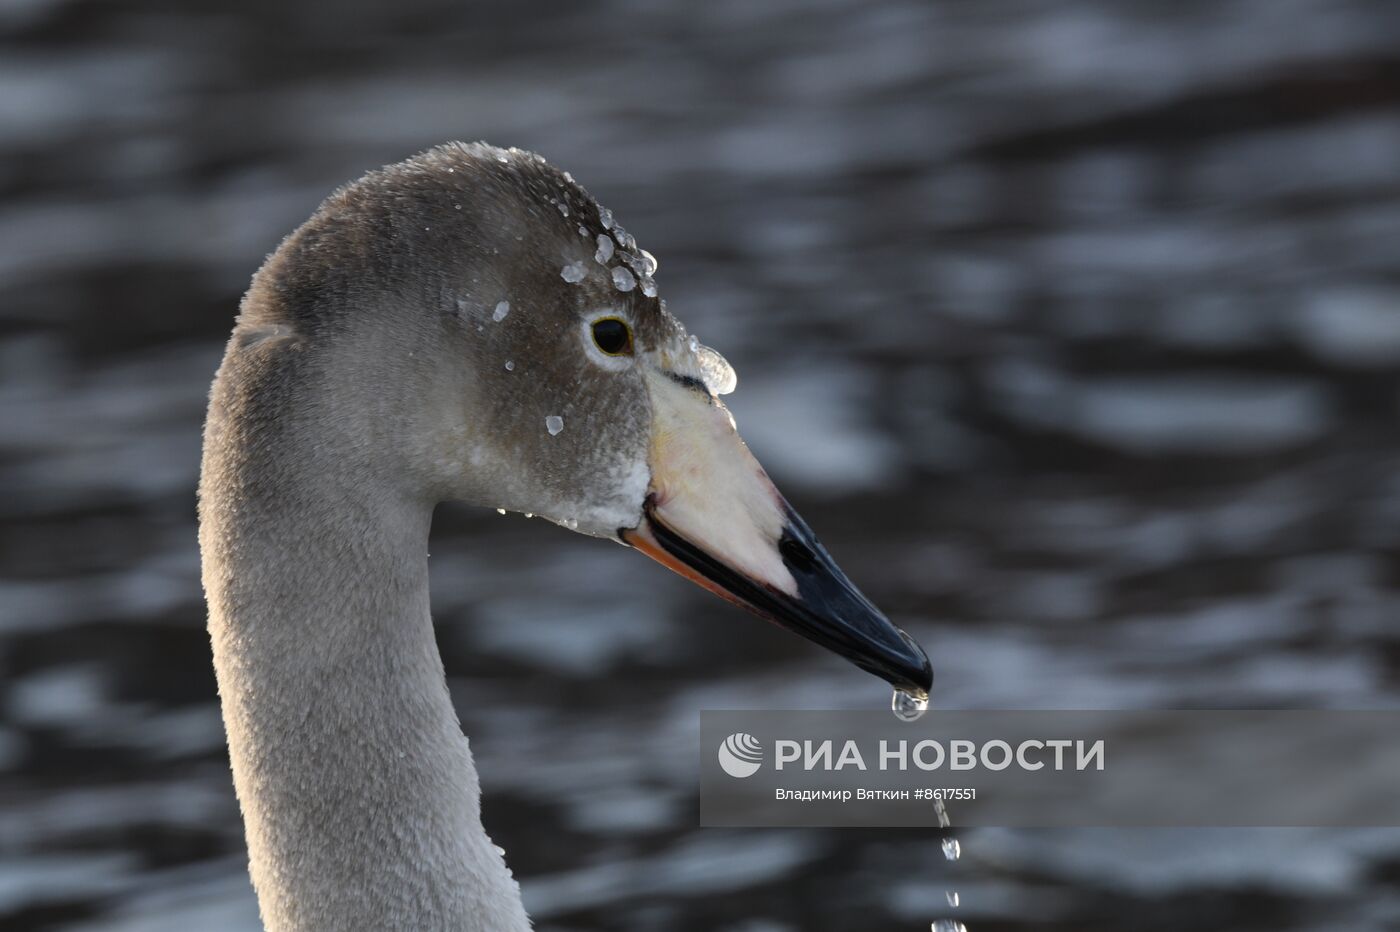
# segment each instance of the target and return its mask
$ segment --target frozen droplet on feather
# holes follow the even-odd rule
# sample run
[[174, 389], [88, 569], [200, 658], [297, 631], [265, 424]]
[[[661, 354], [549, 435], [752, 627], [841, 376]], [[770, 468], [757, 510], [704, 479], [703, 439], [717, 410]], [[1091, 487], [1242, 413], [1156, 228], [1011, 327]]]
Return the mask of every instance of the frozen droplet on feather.
[[597, 251], [595, 254], [596, 261], [606, 265], [612, 258], [614, 254], [614, 243], [611, 237], [606, 234], [601, 234], [597, 236]]
[[617, 289], [623, 292], [630, 292], [636, 285], [636, 281], [630, 270], [620, 267], [612, 269], [612, 279], [614, 284]]
[[491, 320], [498, 322], [504, 319], [510, 312], [510, 305], [508, 301], [502, 300], [495, 306]]
[[718, 352], [706, 346], [697, 345], [696, 352], [703, 381], [712, 393], [719, 395], [732, 393], [737, 385], [737, 375], [733, 369]]
[[548, 431], [551, 436], [557, 436], [563, 429], [564, 423], [562, 417], [555, 415], [550, 415], [545, 418], [545, 424]]
[[561, 271], [561, 278], [567, 282], [572, 283], [576, 283], [582, 280], [586, 275], [583, 262], [579, 261], [565, 266]]

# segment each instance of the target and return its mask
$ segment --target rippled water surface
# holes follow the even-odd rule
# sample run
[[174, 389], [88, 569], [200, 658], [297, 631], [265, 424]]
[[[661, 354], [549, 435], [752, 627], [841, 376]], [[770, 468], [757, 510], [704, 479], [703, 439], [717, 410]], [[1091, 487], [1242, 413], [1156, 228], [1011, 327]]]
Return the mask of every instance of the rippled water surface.
[[[575, 175], [661, 260], [658, 282], [672, 309], [739, 371], [731, 406], [750, 445], [860, 586], [928, 648], [938, 671], [934, 707], [1391, 707], [1400, 695], [1400, 10], [1384, 0], [1219, 0], [1178, 4], [888, 1], [547, 4], [19, 1], [0, 6], [0, 924], [8, 929], [237, 931], [256, 927], [203, 627], [192, 504], [205, 393], [244, 285], [263, 257], [340, 182], [441, 140], [478, 138], [536, 150]], [[433, 528], [434, 604], [452, 689], [482, 774], [486, 825], [508, 854], [542, 929], [927, 930], [955, 888], [972, 932], [1030, 929], [1368, 930], [1400, 927], [1400, 833], [1393, 831], [984, 831], [968, 835], [955, 865], [924, 831], [698, 831], [694, 765], [700, 708], [887, 706], [888, 688], [807, 644], [745, 616], [622, 549], [518, 518], [447, 506]]]

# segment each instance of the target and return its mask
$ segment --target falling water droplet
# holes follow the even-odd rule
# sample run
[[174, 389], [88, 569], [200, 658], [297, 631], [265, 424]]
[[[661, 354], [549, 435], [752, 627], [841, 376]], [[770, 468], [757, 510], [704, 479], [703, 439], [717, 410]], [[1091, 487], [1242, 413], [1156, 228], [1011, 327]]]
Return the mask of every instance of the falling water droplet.
[[892, 710], [898, 720], [906, 722], [912, 722], [918, 719], [928, 710], [928, 698], [926, 694], [918, 694], [902, 689], [896, 689], [893, 693], [891, 703]]
[[950, 861], [959, 860], [961, 853], [961, 849], [959, 841], [955, 838], [945, 838], [942, 842], [942, 848], [945, 859]]
[[947, 902], [950, 907], [957, 908], [960, 904], [960, 896], [958, 892], [950, 890], [946, 892], [946, 898]]
[[949, 919], [940, 919], [931, 924], [931, 928], [932, 932], [967, 932], [966, 926], [962, 923], [958, 921]]

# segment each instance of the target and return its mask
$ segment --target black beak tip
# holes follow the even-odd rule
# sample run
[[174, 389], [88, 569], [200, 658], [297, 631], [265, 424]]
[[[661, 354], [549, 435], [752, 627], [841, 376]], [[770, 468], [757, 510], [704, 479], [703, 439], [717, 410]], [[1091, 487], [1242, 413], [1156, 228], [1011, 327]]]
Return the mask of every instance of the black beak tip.
[[889, 678], [889, 682], [894, 688], [916, 693], [921, 693], [926, 697], [930, 694], [934, 676], [931, 664], [925, 652], [919, 644], [901, 628], [895, 628], [909, 650], [908, 664], [894, 676]]
[[779, 542], [779, 550], [799, 589], [798, 601], [803, 615], [787, 623], [807, 636], [827, 645], [867, 671], [883, 679], [896, 689], [927, 696], [932, 686], [933, 672], [926, 653], [912, 637], [889, 621], [844, 575], [804, 522], [789, 509], [789, 522]]
[[[777, 546], [798, 590], [790, 595], [744, 575], [665, 525], [648, 509], [648, 526], [661, 550], [755, 612], [852, 661], [855, 665], [887, 682], [894, 688], [927, 698], [933, 682], [933, 670], [924, 649], [905, 632], [891, 623], [844, 575], [801, 518], [788, 508], [788, 521]], [[625, 529], [618, 536], [628, 543]]]

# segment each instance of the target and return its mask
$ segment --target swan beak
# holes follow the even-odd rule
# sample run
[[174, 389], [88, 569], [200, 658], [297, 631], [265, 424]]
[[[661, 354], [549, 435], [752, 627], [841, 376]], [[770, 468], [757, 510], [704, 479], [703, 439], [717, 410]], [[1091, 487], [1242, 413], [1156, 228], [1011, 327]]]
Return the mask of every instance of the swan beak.
[[702, 402], [693, 390], [652, 386], [653, 426], [650, 460], [651, 486], [638, 527], [619, 531], [622, 541], [704, 588], [834, 652], [898, 688], [926, 696], [934, 676], [928, 658], [918, 644], [886, 618], [842, 572], [802, 518], [786, 502], [736, 432], [732, 418], [716, 397]]

